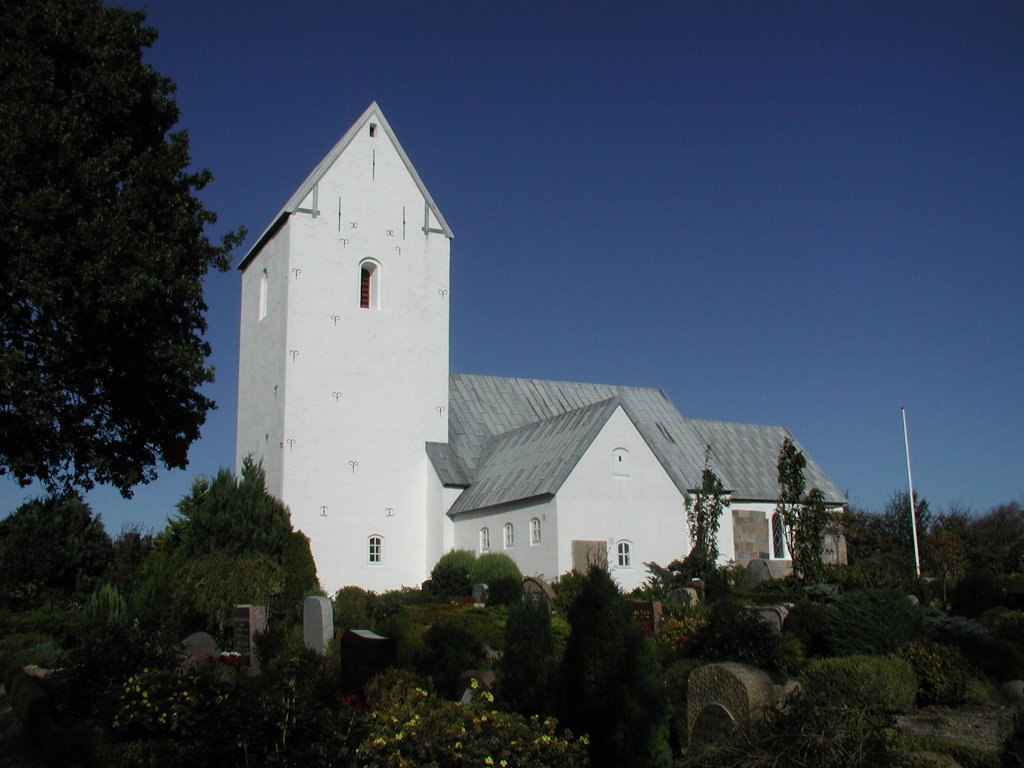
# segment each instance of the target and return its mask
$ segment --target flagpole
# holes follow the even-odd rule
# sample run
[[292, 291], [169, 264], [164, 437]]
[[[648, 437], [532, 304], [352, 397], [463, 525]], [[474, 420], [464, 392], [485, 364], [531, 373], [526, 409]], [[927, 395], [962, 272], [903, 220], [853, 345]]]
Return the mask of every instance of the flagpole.
[[911, 468], [909, 441], [906, 412], [904, 407], [901, 408], [904, 432], [906, 453], [908, 478], [910, 511], [912, 530], [912, 536], [914, 549], [915, 571], [918, 578], [921, 573], [917, 529], [917, 524]]

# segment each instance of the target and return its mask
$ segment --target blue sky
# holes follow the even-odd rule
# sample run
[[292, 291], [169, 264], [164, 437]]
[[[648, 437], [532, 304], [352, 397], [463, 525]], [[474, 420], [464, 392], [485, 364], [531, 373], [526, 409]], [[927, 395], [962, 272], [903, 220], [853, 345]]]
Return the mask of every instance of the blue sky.
[[[155, 0], [144, 5], [161, 36], [146, 60], [175, 81], [194, 161], [216, 175], [203, 200], [221, 216], [219, 229], [248, 226], [250, 244], [321, 157], [373, 100], [377, 100], [455, 233], [452, 245], [451, 363], [453, 371], [662, 387], [687, 417], [786, 425], [857, 506], [879, 510], [893, 491], [907, 487], [900, 406], [908, 410], [915, 485], [939, 510], [955, 503], [981, 510], [1024, 495], [1024, 318], [1024, 5], [1018, 2], [674, 2], [302, 2]], [[127, 502], [107, 488], [89, 496], [113, 532], [128, 521], [159, 529], [195, 476], [234, 464], [240, 275], [234, 271], [207, 279], [209, 333], [218, 380], [208, 391], [218, 402], [185, 472], [168, 472]], [[0, 511], [9, 512], [32, 492], [0, 483]]]

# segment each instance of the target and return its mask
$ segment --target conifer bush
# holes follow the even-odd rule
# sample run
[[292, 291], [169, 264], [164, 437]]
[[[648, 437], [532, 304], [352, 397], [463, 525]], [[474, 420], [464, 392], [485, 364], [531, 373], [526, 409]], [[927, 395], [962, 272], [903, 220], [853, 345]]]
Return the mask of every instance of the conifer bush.
[[899, 649], [898, 655], [910, 664], [918, 680], [917, 699], [921, 705], [936, 704], [951, 705], [984, 703], [987, 698], [987, 688], [976, 676], [960, 652], [954, 646], [928, 641], [913, 641]]
[[910, 664], [900, 657], [853, 656], [811, 660], [800, 675], [806, 694], [818, 701], [850, 707], [875, 708], [887, 712], [899, 712], [913, 705], [917, 688], [917, 680]]

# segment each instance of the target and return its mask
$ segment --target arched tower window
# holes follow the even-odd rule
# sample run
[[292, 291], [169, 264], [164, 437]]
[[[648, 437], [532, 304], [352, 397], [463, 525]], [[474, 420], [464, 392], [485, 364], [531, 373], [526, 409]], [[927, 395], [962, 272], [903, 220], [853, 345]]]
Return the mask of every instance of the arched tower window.
[[379, 309], [381, 293], [380, 287], [381, 269], [379, 264], [372, 260], [364, 260], [360, 265], [360, 280], [359, 307], [366, 309]]
[[381, 564], [383, 561], [383, 537], [378, 535], [371, 535], [368, 539], [368, 562], [371, 564]]
[[785, 538], [785, 528], [781, 513], [776, 512], [772, 517], [771, 525], [772, 533], [772, 556], [776, 559], [786, 559]]
[[265, 268], [260, 276], [259, 289], [258, 320], [262, 320], [267, 316], [268, 304], [268, 273]]

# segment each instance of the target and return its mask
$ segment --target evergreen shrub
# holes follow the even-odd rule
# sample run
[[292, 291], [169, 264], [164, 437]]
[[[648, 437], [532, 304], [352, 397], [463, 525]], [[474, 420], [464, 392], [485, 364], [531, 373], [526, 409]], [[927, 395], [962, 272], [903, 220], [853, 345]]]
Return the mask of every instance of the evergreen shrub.
[[889, 655], [909, 641], [922, 635], [922, 610], [910, 601], [906, 593], [896, 589], [876, 589], [849, 593], [843, 596], [829, 615], [826, 639], [830, 654], [840, 656], [871, 655]]
[[987, 571], [971, 571], [953, 589], [949, 595], [951, 610], [955, 614], [974, 619], [978, 618], [985, 612], [1002, 604], [1003, 600], [1003, 592], [998, 583], [995, 575]]
[[454, 549], [443, 555], [434, 566], [430, 576], [431, 590], [436, 596], [451, 599], [457, 599], [470, 594], [473, 582], [472, 575], [475, 562], [475, 554], [469, 550]]
[[878, 709], [885, 712], [896, 712], [904, 710], [913, 705], [917, 688], [917, 680], [910, 663], [899, 657], [854, 656], [817, 659], [808, 663], [801, 674], [801, 680], [806, 694], [816, 700], [843, 706]]
[[806, 656], [814, 658], [823, 657], [829, 655], [828, 632], [832, 608], [818, 603], [802, 602], [790, 609], [784, 623], [784, 634], [794, 636], [801, 644]]
[[483, 645], [478, 638], [464, 628], [451, 623], [443, 623], [429, 628], [422, 636], [423, 646], [416, 655], [414, 666], [420, 673], [431, 678], [440, 693], [449, 698], [454, 698], [458, 676], [466, 670], [483, 668], [487, 663], [486, 655]]
[[976, 678], [973, 671], [957, 648], [949, 645], [928, 641], [913, 641], [899, 649], [898, 655], [909, 662], [918, 680], [917, 699], [921, 705], [936, 704], [950, 705], [969, 704], [984, 704], [987, 698], [987, 687]]
[[523, 576], [518, 566], [510, 557], [503, 553], [485, 553], [476, 558], [473, 564], [470, 575], [472, 583], [483, 583], [488, 585], [488, 603], [492, 604], [505, 605], [513, 603], [521, 597]]

